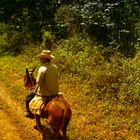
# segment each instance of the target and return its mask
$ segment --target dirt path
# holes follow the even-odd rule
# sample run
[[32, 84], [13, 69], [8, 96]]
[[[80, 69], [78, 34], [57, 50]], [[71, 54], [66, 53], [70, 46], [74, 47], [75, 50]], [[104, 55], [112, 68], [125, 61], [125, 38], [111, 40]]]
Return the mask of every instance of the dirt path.
[[20, 103], [15, 102], [14, 99], [11, 99], [8, 93], [8, 92], [1, 82], [0, 85], [0, 140], [39, 140], [41, 139], [41, 135], [35, 130], [33, 128], [35, 121], [36, 120], [31, 120], [24, 117], [24, 111], [19, 104]]

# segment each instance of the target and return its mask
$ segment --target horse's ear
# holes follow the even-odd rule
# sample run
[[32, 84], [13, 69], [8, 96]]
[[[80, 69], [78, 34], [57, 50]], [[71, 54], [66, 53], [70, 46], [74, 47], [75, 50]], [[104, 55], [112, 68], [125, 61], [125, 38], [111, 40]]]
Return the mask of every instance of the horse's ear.
[[28, 76], [28, 68], [26, 68], [26, 73]]
[[36, 67], [36, 66], [32, 69], [32, 73], [35, 71]]

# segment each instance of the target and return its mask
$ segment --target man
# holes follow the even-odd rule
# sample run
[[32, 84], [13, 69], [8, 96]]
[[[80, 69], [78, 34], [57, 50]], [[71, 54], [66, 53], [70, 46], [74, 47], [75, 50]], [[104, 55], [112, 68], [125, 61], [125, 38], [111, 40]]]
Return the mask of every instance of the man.
[[51, 63], [51, 59], [55, 58], [51, 53], [51, 51], [49, 50], [44, 50], [36, 57], [41, 60], [42, 65], [39, 69], [36, 81], [37, 85], [36, 84], [36, 89], [35, 93], [36, 93], [35, 97], [31, 100], [30, 105], [30, 110], [35, 114], [36, 122], [36, 126], [34, 128], [38, 130], [39, 129], [41, 128], [40, 115], [41, 112], [37, 110], [36, 109], [36, 100], [39, 103], [37, 108], [41, 108], [43, 102], [47, 100], [48, 101], [53, 98], [57, 96], [58, 96], [59, 89], [58, 80], [57, 69], [55, 65]]

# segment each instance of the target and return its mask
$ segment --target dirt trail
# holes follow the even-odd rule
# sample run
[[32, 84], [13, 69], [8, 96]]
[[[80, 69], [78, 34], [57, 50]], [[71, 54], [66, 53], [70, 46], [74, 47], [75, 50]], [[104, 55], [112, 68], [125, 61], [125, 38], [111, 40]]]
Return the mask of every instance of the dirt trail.
[[10, 94], [8, 94], [8, 92], [2, 83], [0, 83], [0, 140], [39, 140], [41, 139], [41, 135], [35, 130], [33, 128], [35, 121], [35, 120], [28, 119], [24, 117], [24, 111], [19, 104], [20, 103], [15, 102], [14, 99], [10, 98]]

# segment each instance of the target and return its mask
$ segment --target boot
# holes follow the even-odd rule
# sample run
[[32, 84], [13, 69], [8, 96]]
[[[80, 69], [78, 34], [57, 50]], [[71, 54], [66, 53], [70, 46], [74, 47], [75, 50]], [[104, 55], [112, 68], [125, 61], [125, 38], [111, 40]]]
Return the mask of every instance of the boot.
[[34, 119], [34, 115], [32, 113], [28, 112], [27, 111], [25, 117], [32, 119]]

